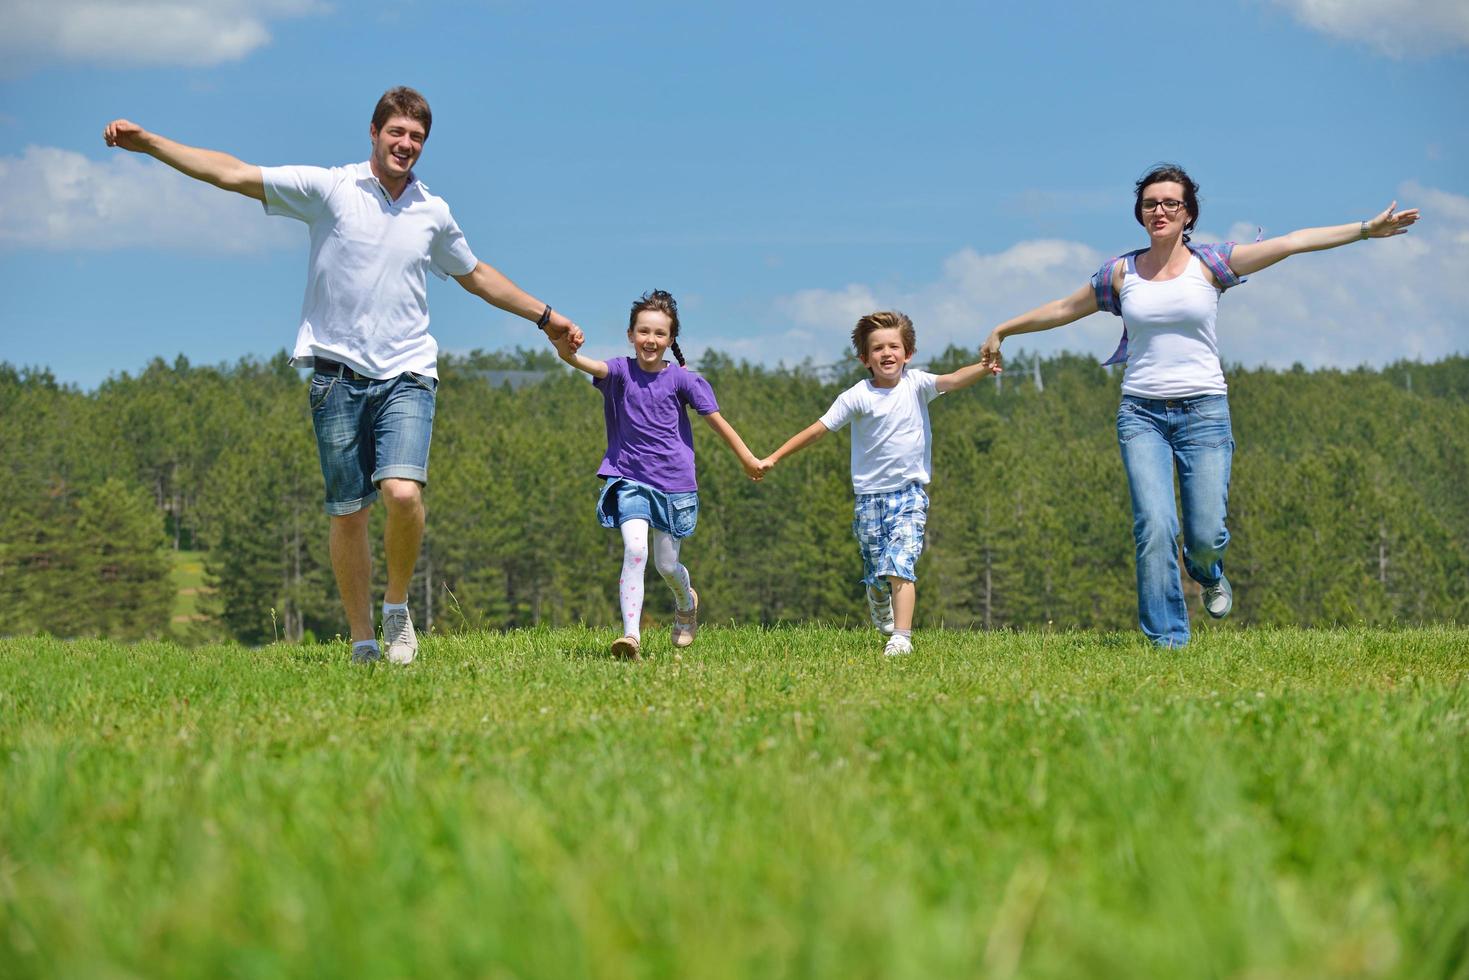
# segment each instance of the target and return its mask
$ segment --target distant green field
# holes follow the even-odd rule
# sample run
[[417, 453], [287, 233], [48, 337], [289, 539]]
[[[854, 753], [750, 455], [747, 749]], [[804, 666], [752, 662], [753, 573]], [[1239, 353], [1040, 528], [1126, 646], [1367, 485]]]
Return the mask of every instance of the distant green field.
[[173, 563], [172, 577], [176, 595], [171, 621], [174, 634], [181, 639], [188, 639], [188, 631], [206, 618], [201, 605], [201, 597], [208, 592], [204, 569], [205, 551], [172, 551], [171, 555]]
[[1469, 977], [1469, 630], [1208, 632], [1184, 652], [1155, 652], [1131, 635], [919, 633], [915, 656], [885, 661], [870, 633], [799, 628], [707, 630], [680, 659], [653, 633], [650, 663], [614, 663], [602, 653], [612, 635], [572, 629], [429, 639], [411, 668], [351, 667], [344, 646], [238, 648], [0, 639], [0, 977], [401, 977]]

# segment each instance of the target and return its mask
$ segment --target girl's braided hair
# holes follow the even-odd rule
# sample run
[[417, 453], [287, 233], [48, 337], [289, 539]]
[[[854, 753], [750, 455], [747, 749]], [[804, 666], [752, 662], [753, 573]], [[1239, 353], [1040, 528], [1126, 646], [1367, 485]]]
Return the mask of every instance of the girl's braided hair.
[[661, 312], [670, 319], [670, 349], [680, 366], [686, 366], [686, 362], [677, 341], [680, 326], [676, 299], [666, 290], [655, 289], [644, 293], [632, 306], [629, 321], [629, 331], [633, 329], [638, 315], [645, 311]]

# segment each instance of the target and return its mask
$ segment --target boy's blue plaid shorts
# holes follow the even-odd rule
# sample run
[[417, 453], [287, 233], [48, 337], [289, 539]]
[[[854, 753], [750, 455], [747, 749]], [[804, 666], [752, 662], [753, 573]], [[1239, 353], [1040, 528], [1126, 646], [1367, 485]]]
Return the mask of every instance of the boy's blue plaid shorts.
[[914, 482], [899, 490], [879, 493], [857, 495], [855, 499], [853, 531], [859, 543], [864, 565], [864, 583], [880, 591], [886, 591], [887, 577], [892, 576], [910, 581], [915, 581], [915, 564], [923, 549], [929, 498], [921, 484]]

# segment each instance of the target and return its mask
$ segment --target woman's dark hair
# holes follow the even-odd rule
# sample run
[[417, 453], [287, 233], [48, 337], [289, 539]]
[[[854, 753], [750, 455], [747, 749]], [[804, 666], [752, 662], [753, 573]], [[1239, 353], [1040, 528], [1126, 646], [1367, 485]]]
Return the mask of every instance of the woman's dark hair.
[[680, 366], [686, 366], [686, 361], [677, 342], [680, 324], [676, 300], [667, 291], [655, 289], [643, 294], [632, 306], [629, 319], [629, 332], [633, 329], [638, 315], [645, 311], [661, 312], [670, 319], [670, 349]]
[[1198, 192], [1199, 187], [1180, 165], [1169, 163], [1158, 163], [1136, 181], [1134, 215], [1139, 224], [1146, 227], [1146, 223], [1142, 216], [1142, 202], [1145, 189], [1150, 185], [1165, 182], [1176, 182], [1184, 188], [1183, 199], [1189, 218], [1184, 227], [1183, 241], [1188, 242], [1199, 216]]

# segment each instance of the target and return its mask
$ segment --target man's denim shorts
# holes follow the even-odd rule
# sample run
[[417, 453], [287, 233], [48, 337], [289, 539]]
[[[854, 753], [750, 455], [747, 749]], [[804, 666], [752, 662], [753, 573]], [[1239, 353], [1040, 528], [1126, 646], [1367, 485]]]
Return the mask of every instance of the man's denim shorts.
[[612, 477], [605, 482], [597, 504], [597, 516], [602, 526], [608, 528], [619, 527], [625, 521], [633, 519], [646, 520], [655, 529], [679, 539], [686, 538], [694, 532], [698, 518], [699, 502], [697, 491], [666, 493], [648, 485], [620, 477]]
[[381, 380], [318, 371], [311, 376], [309, 400], [325, 487], [325, 510], [334, 517], [352, 514], [371, 504], [378, 495], [377, 485], [386, 478], [408, 479], [426, 485], [428, 461], [435, 407], [436, 379], [411, 373]]
[[857, 495], [854, 508], [853, 531], [859, 543], [864, 565], [864, 583], [881, 591], [886, 588], [888, 576], [915, 582], [915, 565], [923, 549], [929, 498], [921, 484], [915, 482], [901, 489], [889, 492]]

